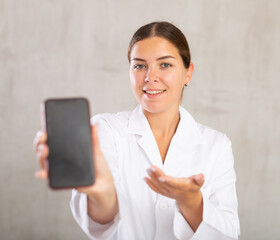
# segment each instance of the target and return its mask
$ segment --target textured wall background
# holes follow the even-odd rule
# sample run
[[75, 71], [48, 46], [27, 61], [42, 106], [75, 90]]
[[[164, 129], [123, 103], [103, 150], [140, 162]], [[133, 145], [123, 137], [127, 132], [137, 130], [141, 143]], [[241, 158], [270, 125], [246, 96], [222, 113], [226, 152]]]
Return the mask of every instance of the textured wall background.
[[45, 98], [63, 96], [85, 96], [90, 99], [93, 114], [104, 112], [114, 112], [133, 108], [136, 104], [130, 89], [126, 53], [129, 40], [136, 29], [142, 25], [155, 20], [164, 20], [171, 21], [184, 31], [189, 41], [195, 66], [195, 72], [190, 87], [186, 90], [182, 105], [191, 112], [198, 121], [224, 132], [232, 139], [234, 152], [241, 227], [241, 240], [279, 239], [280, 201], [279, 175], [280, 163], [280, 104], [279, 55], [280, 29], [279, 1], [275, 0], [180, 0], [171, 1], [147, 0], [138, 1], [120, 0], [0, 0], [0, 173], [0, 239], [88, 239], [72, 219], [69, 207], [70, 191], [54, 192], [48, 189], [46, 183], [35, 179], [34, 172], [39, 168], [32, 150], [33, 136], [40, 127], [40, 116], [39, 105]]

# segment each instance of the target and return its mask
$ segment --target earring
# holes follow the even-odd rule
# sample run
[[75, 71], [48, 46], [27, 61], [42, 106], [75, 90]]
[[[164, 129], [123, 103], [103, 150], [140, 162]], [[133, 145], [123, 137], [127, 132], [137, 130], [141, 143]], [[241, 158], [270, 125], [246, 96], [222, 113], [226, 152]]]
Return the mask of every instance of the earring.
[[188, 81], [185, 85], [185, 87], [189, 86], [190, 83]]

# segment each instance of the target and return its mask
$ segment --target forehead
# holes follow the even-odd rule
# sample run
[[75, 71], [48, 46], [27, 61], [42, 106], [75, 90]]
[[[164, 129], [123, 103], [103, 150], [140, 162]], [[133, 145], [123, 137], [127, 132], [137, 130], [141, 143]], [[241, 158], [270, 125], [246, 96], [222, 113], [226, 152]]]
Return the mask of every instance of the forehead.
[[147, 38], [143, 40], [136, 42], [132, 48], [131, 53], [131, 59], [134, 57], [156, 57], [154, 58], [160, 57], [166, 55], [171, 55], [176, 58], [180, 57], [179, 56], [179, 53], [177, 48], [169, 41], [164, 38], [160, 37], [150, 37], [152, 38]]

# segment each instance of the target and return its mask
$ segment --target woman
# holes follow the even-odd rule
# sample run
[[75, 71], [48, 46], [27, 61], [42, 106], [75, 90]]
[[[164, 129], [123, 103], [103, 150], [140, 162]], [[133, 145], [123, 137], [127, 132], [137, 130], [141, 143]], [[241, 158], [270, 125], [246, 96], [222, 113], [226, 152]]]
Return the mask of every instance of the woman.
[[[153, 22], [138, 29], [131, 40], [128, 53], [131, 85], [139, 106], [131, 112], [123, 112], [115, 114], [102, 114], [92, 118], [92, 131], [94, 147], [96, 179], [94, 185], [75, 189], [72, 191], [71, 207], [74, 217], [83, 230], [93, 239], [233, 239], [237, 239], [239, 234], [239, 222], [237, 212], [237, 201], [235, 187], [236, 178], [233, 166], [234, 162], [231, 149], [231, 142], [225, 135], [196, 122], [188, 112], [180, 106], [183, 91], [185, 86], [189, 85], [194, 67], [191, 61], [190, 53], [187, 41], [182, 32], [172, 24], [165, 22]], [[48, 153], [48, 148], [46, 144], [46, 134], [42, 133], [36, 137], [35, 142], [39, 160], [43, 169], [37, 173], [38, 177], [47, 179], [47, 171], [44, 163]], [[99, 129], [97, 137], [97, 124]]]

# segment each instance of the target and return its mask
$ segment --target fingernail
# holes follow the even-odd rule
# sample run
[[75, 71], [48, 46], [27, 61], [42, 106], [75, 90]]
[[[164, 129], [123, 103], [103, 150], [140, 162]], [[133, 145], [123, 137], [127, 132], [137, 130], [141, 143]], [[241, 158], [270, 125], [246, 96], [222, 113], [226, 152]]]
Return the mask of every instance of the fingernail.
[[151, 169], [149, 168], [148, 167], [147, 172], [150, 176], [152, 173]]
[[44, 144], [39, 144], [38, 149], [40, 151], [42, 151], [44, 146], [42, 145]]
[[156, 169], [153, 167], [152, 167], [149, 169], [153, 172], [156, 172]]
[[199, 178], [203, 181], [204, 180], [204, 176], [201, 174], [200, 173]]
[[43, 133], [42, 131], [38, 131], [36, 135], [37, 135], [38, 138], [42, 138], [41, 137]]

